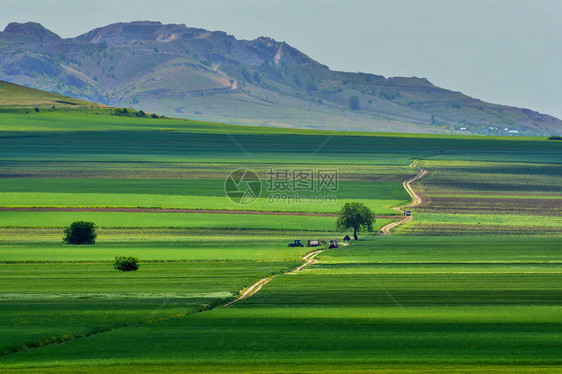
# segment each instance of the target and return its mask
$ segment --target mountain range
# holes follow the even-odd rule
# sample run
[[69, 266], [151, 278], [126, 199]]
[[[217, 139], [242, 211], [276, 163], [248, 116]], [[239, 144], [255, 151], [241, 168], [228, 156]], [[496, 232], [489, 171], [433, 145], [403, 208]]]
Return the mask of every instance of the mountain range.
[[239, 124], [343, 130], [509, 135], [550, 135], [562, 133], [562, 120], [528, 109], [488, 103], [457, 92], [435, 86], [426, 79], [415, 77], [386, 77], [373, 74], [334, 71], [286, 43], [263, 37], [252, 40], [240, 40], [222, 31], [209, 31], [177, 24], [163, 24], [159, 22], [140, 21], [136, 22], [111, 24], [72, 38], [62, 38], [37, 23], [10, 23], [0, 35], [0, 80], [114, 106], [132, 107], [171, 116]]

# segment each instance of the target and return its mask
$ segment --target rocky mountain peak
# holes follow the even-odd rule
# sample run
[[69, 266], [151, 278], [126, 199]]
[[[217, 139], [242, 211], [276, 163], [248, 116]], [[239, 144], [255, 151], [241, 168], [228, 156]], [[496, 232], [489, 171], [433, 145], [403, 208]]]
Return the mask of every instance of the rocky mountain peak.
[[160, 22], [148, 21], [136, 21], [127, 23], [117, 23], [95, 29], [89, 32], [76, 37], [75, 40], [82, 43], [95, 43], [106, 42], [112, 44], [126, 44], [130, 42], [145, 41], [169, 41], [180, 38], [183, 33], [188, 32], [188, 28], [182, 24], [170, 24], [164, 25]]
[[4, 30], [4, 33], [13, 35], [17, 34], [44, 39], [61, 39], [58, 35], [52, 32], [44, 27], [41, 24], [34, 22], [21, 23], [13, 22], [8, 24]]

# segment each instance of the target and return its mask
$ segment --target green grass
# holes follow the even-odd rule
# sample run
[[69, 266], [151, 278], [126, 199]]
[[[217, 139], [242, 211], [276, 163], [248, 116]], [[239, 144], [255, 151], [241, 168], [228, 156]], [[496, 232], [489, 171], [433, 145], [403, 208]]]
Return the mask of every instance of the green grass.
[[126, 273], [115, 271], [110, 263], [50, 264], [0, 264], [0, 310], [3, 316], [0, 327], [4, 333], [0, 338], [0, 353], [43, 342], [51, 338], [60, 337], [64, 339], [162, 318], [189, 314], [202, 308], [215, 305], [235, 296], [240, 289], [253, 283], [263, 274], [285, 271], [295, 266], [296, 262], [193, 262], [171, 263], [141, 263], [141, 268], [138, 272]]
[[[218, 363], [238, 366], [252, 362], [262, 367], [277, 365], [315, 364], [327, 372], [331, 364], [343, 368], [378, 363], [441, 365], [489, 364], [504, 365], [560, 365], [559, 353], [562, 328], [559, 318], [561, 312], [562, 290], [558, 281], [562, 272], [561, 255], [550, 238], [519, 240], [510, 236], [494, 243], [490, 238], [435, 237], [417, 238], [396, 235], [373, 238], [321, 254], [320, 263], [300, 273], [277, 276], [256, 295], [232, 307], [140, 326], [126, 327], [59, 345], [55, 345], [4, 358], [3, 364], [20, 365], [22, 357], [27, 365], [118, 365], [126, 357], [126, 364], [171, 364], [204, 366]], [[125, 343], [138, 340], [142, 336], [150, 336], [150, 344], [138, 345]], [[97, 285], [81, 282], [81, 286], [98, 292]], [[531, 243], [539, 243], [545, 247], [528, 252]], [[120, 288], [111, 277], [109, 291]], [[540, 256], [549, 250], [550, 257]]]
[[420, 218], [420, 222], [438, 224], [451, 223], [455, 223], [471, 225], [475, 224], [480, 225], [485, 225], [489, 224], [500, 225], [527, 226], [551, 226], [560, 227], [562, 224], [562, 217], [541, 217], [540, 220], [534, 219], [534, 216], [516, 214], [508, 215], [478, 214], [438, 214], [440, 213], [427, 214], [421, 213], [416, 215]]
[[[5, 160], [68, 160], [70, 155], [72, 161], [184, 161], [188, 162], [236, 160], [247, 163], [266, 162], [323, 163], [355, 164], [396, 164], [407, 165], [413, 157], [455, 160], [474, 157], [481, 161], [502, 161], [512, 158], [523, 159], [529, 162], [557, 162], [562, 145], [542, 139], [532, 138], [518, 138], [450, 136], [433, 136], [409, 134], [386, 134], [319, 131], [248, 127], [169, 119], [140, 119], [80, 113], [41, 113], [37, 114], [3, 114], [0, 126], [3, 136], [0, 140], [0, 156]], [[29, 152], [30, 146], [34, 146], [34, 152]]]
[[[534, 142], [549, 143], [554, 147], [560, 147], [552, 141], [548, 142], [546, 138], [527, 137], [447, 135], [431, 134], [393, 133], [299, 129], [275, 127], [260, 127], [235, 125], [171, 118], [159, 119], [111, 116], [106, 109], [101, 108], [87, 109], [81, 108], [81, 110], [66, 110], [25, 114], [24, 112], [18, 111], [11, 113], [7, 111], [2, 113], [3, 121], [0, 131], [22, 131], [29, 132], [38, 130], [43, 131], [93, 131], [116, 130], [140, 131], [148, 128], [166, 131], [188, 131], [200, 133], [206, 132], [211, 133], [257, 134], [264, 135], [270, 134], [311, 135], [330, 136], [335, 134], [339, 137], [388, 137], [395, 144], [406, 144], [410, 141], [420, 139], [424, 141], [431, 142], [434, 146], [450, 144], [451, 141], [470, 145], [477, 144], [492, 145], [498, 148], [496, 142], [507, 143]], [[53, 97], [51, 93], [46, 94]], [[75, 126], [80, 123], [80, 127]]]
[[[133, 180], [153, 180], [147, 183], [160, 183], [166, 185], [170, 183], [205, 183], [204, 180], [215, 179], [224, 180], [233, 170], [249, 167], [247, 162], [237, 163], [226, 160], [222, 162], [163, 162], [135, 162], [97, 161], [83, 162], [64, 160], [57, 162], [38, 161], [11, 161], [0, 166], [7, 183], [16, 178], [21, 181], [21, 189], [30, 184], [22, 180], [32, 178], [38, 183], [44, 179], [54, 179], [64, 184], [85, 178], [94, 179], [93, 183], [105, 183], [94, 181], [98, 179], [105, 179], [107, 183], [124, 184], [137, 183]], [[346, 165], [330, 163], [326, 164], [285, 163], [281, 164], [277, 163], [271, 164], [252, 163], [250, 168], [263, 179], [267, 179], [267, 173], [272, 169], [281, 167], [288, 169], [316, 168], [321, 169], [338, 169], [341, 181], [401, 182], [405, 179], [414, 175], [416, 171], [406, 165], [391, 165], [371, 164]], [[190, 182], [172, 181], [177, 179], [198, 180], [200, 182]], [[121, 181], [116, 179], [129, 179], [133, 182]], [[166, 189], [157, 192], [167, 193]]]
[[0, 287], [2, 294], [11, 296], [2, 299], [34, 299], [80, 298], [89, 295], [97, 295], [101, 299], [118, 298], [127, 295], [132, 298], [156, 298], [165, 299], [168, 295], [189, 298], [192, 294], [196, 296], [235, 293], [243, 286], [249, 286], [261, 272], [270, 273], [276, 270], [289, 268], [297, 262], [278, 261], [274, 262], [252, 261], [241, 263], [208, 261], [202, 262], [153, 263], [141, 263], [142, 271], [130, 272], [121, 272], [114, 270], [111, 263], [45, 264], [0, 264], [2, 283]]
[[76, 99], [61, 95], [22, 86], [0, 81], [0, 109], [14, 110], [16, 108], [29, 108], [33, 114], [33, 108], [38, 107], [42, 109], [51, 109], [53, 105], [58, 108], [91, 108], [100, 107], [101, 105], [81, 100]]
[[542, 263], [509, 263], [511, 262], [489, 263], [484, 262], [474, 263], [431, 263], [423, 262], [421, 263], [372, 263], [368, 264], [360, 263], [355, 263], [317, 265], [314, 269], [308, 270], [315, 275], [333, 274], [336, 275], [369, 275], [382, 274], [405, 275], [414, 273], [420, 275], [428, 275], [437, 274], [466, 276], [465, 280], [469, 280], [473, 276], [479, 276], [500, 275], [504, 274], [515, 275], [518, 280], [520, 275], [532, 274], [560, 274], [562, 271], [562, 262]]
[[82, 193], [78, 194], [60, 193], [3, 193], [0, 197], [0, 205], [6, 207], [73, 207], [88, 208], [92, 207], [111, 208], [115, 207], [122, 208], [157, 208], [211, 210], [228, 210], [286, 212], [335, 213], [347, 202], [357, 201], [365, 204], [379, 215], [398, 215], [397, 211], [390, 208], [401, 204], [405, 201], [394, 199], [390, 200], [354, 199], [332, 199], [331, 195], [325, 198], [323, 194], [317, 196], [322, 196], [320, 202], [316, 199], [309, 201], [305, 197], [299, 202], [290, 195], [283, 197], [261, 198], [249, 204], [241, 205], [233, 202], [224, 195], [220, 197], [196, 196], [153, 195], [145, 194], [140, 195], [130, 194], [102, 194]]
[[[224, 172], [223, 179], [90, 179], [30, 178], [11, 178], [4, 180], [0, 188], [1, 192], [8, 193], [65, 193], [74, 194], [81, 193], [96, 194], [140, 195], [146, 194], [151, 195], [181, 195], [215, 197], [225, 197], [224, 184], [228, 173]], [[380, 182], [374, 183], [359, 181], [345, 181], [339, 182], [337, 191], [331, 192], [324, 188], [321, 192], [334, 194], [341, 199], [382, 199], [403, 200], [409, 197], [402, 187], [401, 183]], [[315, 193], [309, 191], [298, 191], [303, 195], [309, 196]], [[267, 177], [264, 176], [264, 189], [264, 193], [267, 188]], [[200, 165], [203, 169], [206, 165]]]
[[562, 255], [558, 248], [559, 238], [499, 236], [495, 235], [485, 236], [413, 236], [391, 235], [361, 242], [361, 246], [354, 246], [352, 251], [341, 250], [323, 253], [321, 257], [323, 263], [335, 264], [344, 262], [349, 263], [381, 264], [388, 263], [467, 263], [471, 264], [486, 263], [535, 263], [562, 262]]
[[419, 267], [403, 268], [401, 273], [379, 272], [376, 267], [350, 266], [350, 271], [344, 274], [340, 267], [336, 273], [331, 273], [327, 270], [319, 272], [311, 270], [302, 274], [275, 278], [266, 289], [247, 301], [247, 305], [280, 305], [330, 307], [346, 306], [350, 308], [372, 306], [444, 306], [465, 305], [469, 306], [492, 305], [559, 305], [562, 301], [562, 285], [556, 284], [562, 273], [562, 266], [550, 268], [550, 272], [536, 272], [512, 271], [511, 273], [490, 271], [486, 272], [472, 272], [469, 266], [462, 272], [448, 272], [441, 266], [441, 272], [428, 273]]
[[[220, 243], [226, 245], [234, 243], [247, 243], [252, 246], [261, 246], [265, 243], [275, 245], [279, 242], [286, 244], [299, 236], [319, 238], [329, 238], [335, 235], [343, 236], [332, 231], [308, 231], [304, 233], [289, 231], [268, 229], [264, 230], [201, 229], [180, 228], [151, 228], [147, 227], [133, 228], [98, 228], [96, 230], [98, 236], [95, 244], [114, 244], [118, 242], [125, 246], [134, 243], [141, 245], [158, 245], [164, 242], [171, 243], [171, 248], [181, 243], [190, 242], [184, 245], [192, 245], [196, 247], [204, 243]], [[23, 245], [34, 244], [61, 245], [61, 235], [63, 235], [63, 229], [54, 227], [38, 227], [32, 228], [20, 227], [6, 228], [0, 227], [0, 242], [4, 245]], [[89, 246], [91, 251], [97, 246]], [[76, 247], [63, 246], [67, 249]]]
[[0, 212], [0, 226], [7, 227], [66, 227], [73, 221], [82, 220], [95, 222], [97, 226], [104, 227], [172, 227], [250, 229], [269, 229], [299, 231], [329, 231], [335, 229], [334, 217], [321, 217], [274, 215], [244, 214], [208, 214], [186, 213], [133, 213], [111, 212]]
[[562, 191], [562, 185], [559, 176], [562, 172], [562, 166], [554, 162], [549, 164], [543, 163], [495, 162], [475, 162], [457, 161], [453, 163], [446, 161], [425, 160], [424, 165], [432, 171], [421, 183], [423, 189], [429, 193], [438, 195], [447, 194], [474, 196], [494, 194], [496, 198], [502, 195], [526, 197], [559, 195]]
[[[128, 241], [110, 242], [99, 240], [97, 244], [92, 246], [79, 247], [62, 244], [59, 237], [59, 242], [45, 242], [27, 243], [15, 242], [3, 244], [0, 254], [0, 263], [5, 262], [102, 262], [112, 261], [116, 255], [140, 257], [144, 261], [252, 261], [258, 259], [262, 261], [280, 261], [299, 260], [308, 248], [290, 248], [286, 245], [293, 240], [289, 239], [260, 238], [257, 234], [249, 238], [239, 237], [234, 234], [233, 239], [229, 240], [220, 240], [210, 237], [206, 239], [188, 239], [178, 238], [174, 241], [151, 241], [147, 240], [139, 241], [132, 240]], [[334, 237], [333, 236], [319, 236], [327, 238]]]
[[[23, 358], [28, 365], [99, 365], [164, 363], [215, 364], [219, 362], [224, 365], [251, 363], [258, 364], [339, 364], [343, 369], [349, 364], [384, 363], [416, 364], [421, 363], [494, 364], [559, 364], [560, 324], [556, 316], [560, 311], [560, 307], [423, 307], [412, 307], [402, 310], [397, 307], [356, 307], [352, 308], [330, 307], [315, 308], [264, 306], [227, 308], [144, 326], [121, 329], [82, 340], [70, 341], [64, 345], [46, 347], [3, 359], [4, 363], [18, 364]], [[139, 345], [125, 343], [141, 340], [149, 335], [152, 343]]]
[[288, 372], [293, 373], [341, 373], [343, 368], [348, 373], [355, 373], [359, 374], [366, 373], [436, 373], [467, 373], [471, 372], [519, 374], [528, 373], [558, 373], [562, 371], [557, 365], [541, 365], [469, 364], [417, 364], [413, 365], [377, 363], [373, 364], [347, 364], [343, 367], [341, 363], [329, 364], [322, 363], [270, 364], [260, 364], [258, 368], [253, 364], [231, 364], [227, 366], [214, 364], [145, 364], [121, 364], [97, 366], [63, 366], [31, 368], [4, 368], [4, 372], [9, 373], [31, 372], [36, 373], [75, 373], [78, 368], [81, 373], [96, 373], [102, 370], [114, 373], [152, 373], [156, 372], [177, 373], [214, 373], [218, 372], [225, 373], [251, 373], [262, 372], [283, 374]]
[[[329, 196], [328, 202], [318, 203], [317, 199], [310, 201], [306, 198], [302, 201], [274, 198], [275, 191], [267, 191], [267, 180], [263, 181], [261, 198], [249, 204], [242, 205], [232, 202], [225, 194], [224, 185], [227, 173], [222, 180], [136, 180], [124, 179], [120, 180], [100, 179], [56, 179], [14, 178], [6, 179], [1, 187], [0, 206], [11, 207], [132, 207], [201, 209], [317, 212], [334, 213], [345, 203], [351, 201], [361, 201], [368, 205], [379, 215], [398, 214], [391, 207], [406, 201], [409, 197], [399, 182], [382, 182], [374, 183], [354, 181], [340, 181], [337, 191], [295, 191], [300, 196], [306, 197], [315, 196]], [[294, 196], [294, 192], [285, 192], [289, 197]]]

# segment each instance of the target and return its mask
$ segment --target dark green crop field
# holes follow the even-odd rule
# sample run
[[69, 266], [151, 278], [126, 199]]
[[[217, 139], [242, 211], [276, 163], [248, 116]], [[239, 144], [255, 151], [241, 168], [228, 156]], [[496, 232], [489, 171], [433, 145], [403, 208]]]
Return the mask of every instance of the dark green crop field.
[[[538, 138], [449, 136], [315, 131], [236, 126], [163, 118], [114, 117], [104, 108], [28, 113], [21, 110], [4, 110], [0, 117], [0, 371], [48, 373], [75, 372], [209, 372], [282, 373], [293, 372], [468, 373], [539, 373], [562, 372], [562, 143]], [[360, 233], [360, 240], [320, 253], [315, 261], [297, 273], [302, 257], [316, 248], [287, 247], [294, 239], [339, 240], [346, 234], [335, 231], [335, 214], [345, 202], [362, 201], [375, 211], [377, 218], [373, 233]], [[333, 190], [300, 190], [301, 201], [270, 199], [267, 177], [275, 170], [337, 170], [338, 184]], [[261, 179], [262, 191], [256, 201], [238, 205], [225, 194], [225, 179], [236, 169], [252, 169]], [[77, 246], [62, 244], [63, 228], [76, 220], [94, 221], [98, 227], [97, 244]], [[395, 208], [412, 202], [403, 184], [424, 169], [428, 172], [410, 185], [422, 202], [411, 208], [413, 219], [395, 228], [390, 235], [378, 235], [383, 226], [402, 218]], [[117, 272], [111, 264], [115, 256], [136, 256], [142, 261], [137, 272]], [[274, 276], [252, 296], [225, 306], [257, 281]], [[318, 195], [335, 198], [319, 202]]]

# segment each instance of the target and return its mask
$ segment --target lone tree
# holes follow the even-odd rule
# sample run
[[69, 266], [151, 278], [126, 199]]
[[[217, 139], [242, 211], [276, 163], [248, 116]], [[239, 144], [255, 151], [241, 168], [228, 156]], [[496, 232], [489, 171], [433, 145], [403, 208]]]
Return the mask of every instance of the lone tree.
[[69, 227], [65, 228], [64, 233], [63, 241], [67, 244], [94, 244], [96, 239], [97, 235], [95, 231], [96, 227], [94, 223], [92, 222], [77, 221], [72, 223]]
[[359, 110], [360, 106], [360, 104], [358, 96], [351, 96], [349, 100], [349, 105], [351, 110]]
[[138, 270], [140, 261], [137, 257], [129, 256], [120, 256], [116, 257], [115, 256], [114, 264], [113, 262], [114, 269], [121, 271], [134, 271]]
[[336, 223], [337, 229], [343, 232], [349, 229], [354, 229], [354, 239], [358, 241], [358, 237], [357, 233], [362, 230], [370, 232], [373, 230], [373, 225], [375, 222], [375, 214], [370, 208], [363, 204], [358, 202], [345, 203], [339, 212], [339, 216]]

